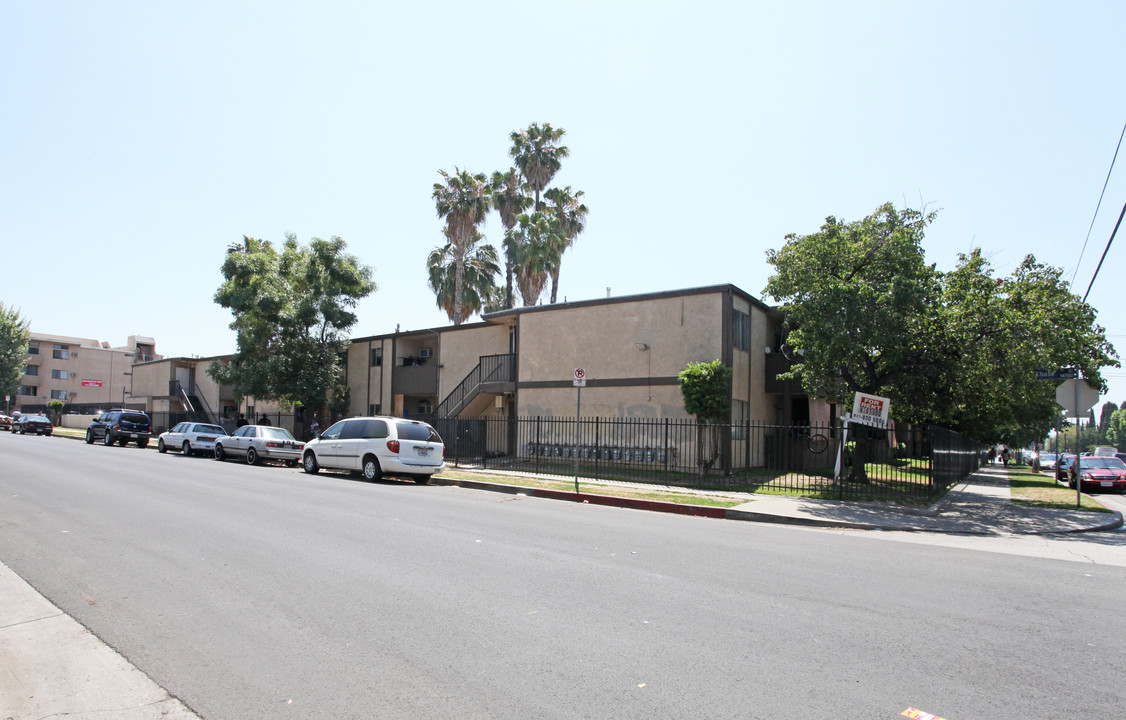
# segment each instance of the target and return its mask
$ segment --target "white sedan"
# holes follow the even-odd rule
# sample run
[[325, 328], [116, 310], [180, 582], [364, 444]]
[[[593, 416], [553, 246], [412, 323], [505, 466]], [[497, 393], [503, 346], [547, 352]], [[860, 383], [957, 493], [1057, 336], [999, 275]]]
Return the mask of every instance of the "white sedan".
[[214, 451], [215, 443], [219, 438], [228, 436], [227, 432], [220, 426], [211, 424], [191, 422], [182, 422], [158, 436], [157, 448], [160, 453], [164, 453], [168, 450], [181, 451], [186, 457], [197, 453], [211, 455]]

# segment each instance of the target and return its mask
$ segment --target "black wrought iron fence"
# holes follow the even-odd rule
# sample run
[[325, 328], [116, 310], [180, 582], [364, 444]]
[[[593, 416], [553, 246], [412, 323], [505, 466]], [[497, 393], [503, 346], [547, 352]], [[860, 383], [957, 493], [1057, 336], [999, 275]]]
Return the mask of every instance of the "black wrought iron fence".
[[791, 493], [838, 499], [925, 500], [933, 498], [980, 466], [981, 445], [942, 428], [907, 427], [898, 431], [856, 426], [842, 448], [840, 428], [814, 425], [786, 426], [761, 423], [709, 425], [683, 419], [525, 418], [436, 419], [431, 421], [446, 441], [446, 462], [453, 467], [508, 469], [533, 473], [583, 477], [724, 490]]

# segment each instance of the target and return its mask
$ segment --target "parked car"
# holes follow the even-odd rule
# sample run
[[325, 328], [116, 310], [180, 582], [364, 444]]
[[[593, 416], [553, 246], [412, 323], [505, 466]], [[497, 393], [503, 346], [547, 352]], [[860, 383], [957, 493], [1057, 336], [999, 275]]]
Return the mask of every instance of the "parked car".
[[113, 409], [94, 419], [87, 428], [85, 438], [87, 444], [91, 444], [99, 439], [108, 447], [116, 443], [124, 447], [130, 442], [134, 442], [138, 448], [146, 448], [151, 436], [151, 422], [149, 416], [142, 411], [123, 409]]
[[444, 468], [444, 443], [437, 431], [426, 422], [392, 417], [360, 417], [340, 421], [306, 444], [302, 462], [304, 471], [313, 475], [323, 468], [360, 472], [366, 480], [376, 480], [385, 475], [409, 478], [425, 485], [431, 476]]
[[1067, 480], [1070, 465], [1076, 461], [1076, 456], [1072, 454], [1060, 454], [1055, 465], [1055, 480], [1062, 482]]
[[46, 416], [39, 414], [27, 414], [21, 416], [12, 423], [10, 429], [13, 434], [18, 433], [22, 435], [29, 434], [34, 434], [48, 436], [52, 435], [53, 429], [53, 424]]
[[1082, 489], [1091, 488], [1106, 490], [1126, 490], [1126, 463], [1114, 457], [1092, 457], [1079, 458], [1078, 467], [1070, 466], [1068, 477], [1069, 486], [1074, 488], [1078, 479]]
[[0, 430], [5, 429], [10, 430], [11, 426], [13, 422], [13, 418], [5, 414], [0, 413]]
[[1057, 454], [1053, 453], [1042, 452], [1038, 455], [1041, 470], [1054, 470], [1057, 462]]
[[214, 453], [215, 443], [218, 438], [228, 436], [226, 430], [218, 425], [194, 422], [182, 422], [158, 436], [157, 450], [161, 453], [165, 453], [169, 449], [179, 451], [187, 457], [197, 453], [210, 455]]
[[1116, 453], [1115, 456], [1116, 457], [1120, 460], [1122, 460], [1125, 464], [1126, 462], [1126, 453]]
[[300, 461], [305, 444], [295, 439], [291, 433], [284, 428], [266, 425], [246, 425], [237, 429], [232, 435], [220, 437], [214, 443], [214, 458], [221, 461], [231, 456], [244, 458], [248, 464], [254, 465], [263, 460], [280, 460], [293, 467]]

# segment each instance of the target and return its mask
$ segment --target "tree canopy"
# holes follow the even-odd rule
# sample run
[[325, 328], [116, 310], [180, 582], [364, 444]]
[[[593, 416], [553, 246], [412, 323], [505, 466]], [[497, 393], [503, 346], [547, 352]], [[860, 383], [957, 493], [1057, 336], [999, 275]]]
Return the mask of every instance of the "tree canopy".
[[14, 398], [18, 391], [25, 367], [30, 337], [30, 321], [21, 317], [19, 311], [0, 302], [0, 396], [9, 396]]
[[774, 272], [764, 291], [785, 304], [788, 346], [795, 362], [792, 372], [810, 395], [849, 405], [855, 391], [891, 397], [894, 417], [908, 422], [942, 424], [985, 441], [1010, 440], [1022, 433], [1044, 436], [1057, 412], [1053, 383], [1036, 380], [1035, 370], [1076, 364], [1092, 385], [1103, 386], [1100, 368], [1118, 365], [1117, 357], [1095, 320], [1095, 310], [1070, 293], [1059, 269], [1044, 266], [1028, 255], [1009, 277], [998, 277], [979, 250], [960, 256], [955, 270], [943, 274], [926, 262], [921, 240], [937, 213], [909, 209], [897, 210], [889, 202], [861, 221], [844, 222], [830, 216], [816, 234], [787, 236], [783, 248], [766, 253]]
[[247, 237], [229, 247], [221, 270], [225, 279], [214, 296], [215, 302], [232, 311], [238, 349], [231, 363], [213, 363], [207, 373], [218, 382], [233, 386], [238, 395], [314, 408], [327, 406], [329, 395], [343, 393], [340, 356], [349, 345], [347, 332], [358, 319], [352, 310], [358, 301], [376, 290], [371, 269], [346, 252], [346, 243], [338, 236], [326, 241], [315, 237], [304, 248], [293, 235], [288, 235], [280, 252], [268, 241]]

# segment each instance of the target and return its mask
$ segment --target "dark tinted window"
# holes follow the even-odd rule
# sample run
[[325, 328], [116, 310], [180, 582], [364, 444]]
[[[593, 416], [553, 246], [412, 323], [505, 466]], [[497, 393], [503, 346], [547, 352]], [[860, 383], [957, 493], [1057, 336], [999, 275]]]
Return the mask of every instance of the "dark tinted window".
[[124, 413], [121, 417], [122, 421], [139, 424], [147, 424], [148, 420], [147, 416], [143, 414], [133, 413]]
[[404, 421], [400, 421], [396, 423], [397, 434], [400, 440], [424, 441], [435, 442], [442, 442], [441, 438], [435, 430], [428, 425], [421, 423], [416, 423]]

